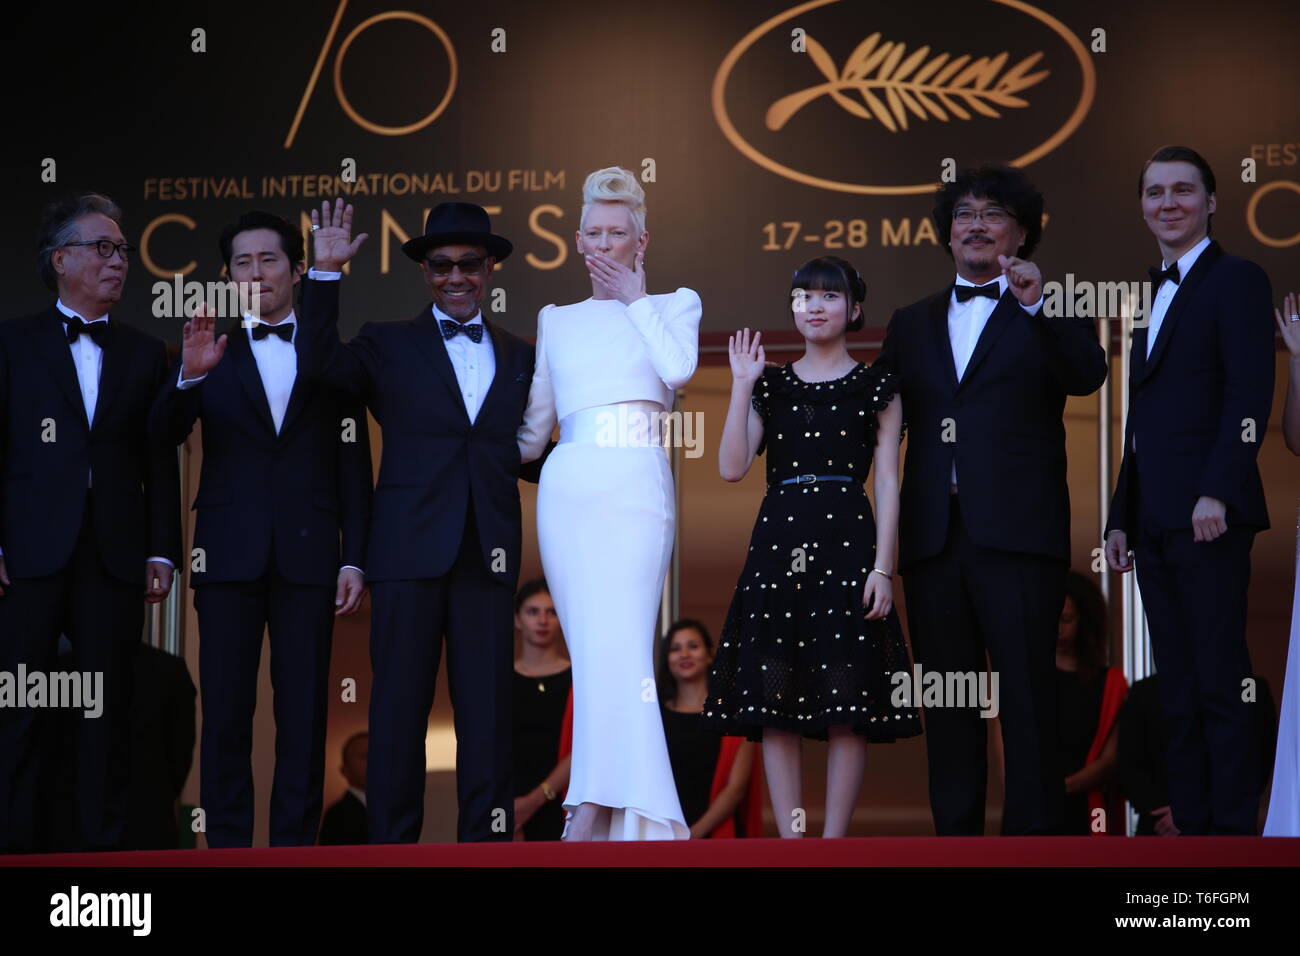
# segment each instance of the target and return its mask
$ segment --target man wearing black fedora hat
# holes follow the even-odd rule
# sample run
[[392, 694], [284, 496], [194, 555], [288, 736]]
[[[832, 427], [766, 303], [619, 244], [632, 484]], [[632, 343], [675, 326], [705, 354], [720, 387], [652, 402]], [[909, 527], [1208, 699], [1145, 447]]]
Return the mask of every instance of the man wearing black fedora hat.
[[444, 635], [457, 744], [458, 838], [463, 841], [510, 840], [513, 835], [511, 772], [511, 684], [513, 649], [513, 595], [520, 566], [521, 536], [517, 431], [526, 405], [534, 366], [534, 346], [485, 321], [480, 309], [495, 266], [511, 253], [511, 242], [493, 233], [487, 212], [478, 205], [458, 202], [442, 203], [429, 213], [424, 234], [405, 243], [402, 251], [419, 264], [434, 301], [409, 321], [367, 322], [350, 344], [341, 344], [337, 330], [339, 282], [334, 281], [367, 236], [351, 237], [352, 209], [340, 200], [311, 213], [316, 266], [304, 284], [304, 314], [322, 318], [301, 330], [304, 375], [319, 378], [366, 402], [383, 431], [383, 449], [366, 564], [372, 591], [370, 745], [366, 793], [371, 843], [416, 842], [422, 829], [426, 733]]

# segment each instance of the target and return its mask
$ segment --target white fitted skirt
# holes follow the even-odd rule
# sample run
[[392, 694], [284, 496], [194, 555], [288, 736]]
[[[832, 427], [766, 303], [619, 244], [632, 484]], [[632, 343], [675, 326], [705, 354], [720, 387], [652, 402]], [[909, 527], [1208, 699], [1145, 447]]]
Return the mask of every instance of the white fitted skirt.
[[687, 839], [689, 835], [672, 775], [655, 686], [654, 656], [657, 612], [672, 550], [675, 515], [674, 487], [668, 462], [658, 436], [657, 403], [631, 402], [582, 409], [561, 421], [561, 441], [546, 460], [539, 481], [537, 520], [540, 551], [546, 577], [572, 660], [574, 707], [571, 775], [564, 806], [570, 813], [584, 802], [612, 808], [610, 831], [596, 834], [596, 839], [621, 840]]

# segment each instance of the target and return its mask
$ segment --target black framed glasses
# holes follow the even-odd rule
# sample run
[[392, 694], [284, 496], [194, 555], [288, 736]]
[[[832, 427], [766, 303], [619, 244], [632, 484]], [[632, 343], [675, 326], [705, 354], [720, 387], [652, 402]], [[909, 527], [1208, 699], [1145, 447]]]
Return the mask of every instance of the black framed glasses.
[[970, 225], [978, 218], [986, 225], [994, 226], [1006, 223], [1011, 217], [1008, 211], [1000, 207], [989, 207], [981, 210], [976, 210], [965, 208], [955, 210], [953, 214], [953, 222], [963, 225]]
[[450, 276], [454, 268], [458, 267], [463, 275], [479, 275], [486, 271], [489, 257], [469, 256], [456, 260], [441, 256], [434, 256], [424, 261], [434, 276], [441, 278]]
[[102, 239], [67, 243], [64, 247], [74, 247], [87, 246], [94, 247], [99, 255], [106, 259], [110, 259], [115, 251], [119, 254], [123, 261], [127, 261], [130, 254], [137, 252], [135, 247], [124, 242], [116, 244], [110, 240]]

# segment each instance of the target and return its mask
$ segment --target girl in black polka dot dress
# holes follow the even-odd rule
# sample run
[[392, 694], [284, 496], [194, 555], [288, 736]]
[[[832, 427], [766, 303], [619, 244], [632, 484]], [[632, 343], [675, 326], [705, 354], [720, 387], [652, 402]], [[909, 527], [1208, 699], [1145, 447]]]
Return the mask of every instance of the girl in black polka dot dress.
[[[829, 739], [825, 836], [844, 836], [860, 789], [868, 740], [889, 742], [921, 733], [916, 709], [892, 704], [897, 688], [890, 675], [912, 669], [892, 596], [898, 513], [898, 453], [903, 421], [896, 377], [852, 360], [847, 350], [845, 334], [861, 327], [865, 283], [850, 263], [836, 257], [820, 257], [798, 268], [791, 283], [794, 323], [806, 341], [803, 358], [781, 366], [767, 366], [760, 333], [740, 332], [728, 341], [734, 385], [720, 449], [720, 469], [725, 480], [739, 481], [766, 447], [767, 490], [718, 646], [705, 708], [705, 721], [720, 732], [761, 740], [770, 796], [782, 836], [799, 836], [801, 737]], [[863, 488], [874, 458], [879, 527]]]

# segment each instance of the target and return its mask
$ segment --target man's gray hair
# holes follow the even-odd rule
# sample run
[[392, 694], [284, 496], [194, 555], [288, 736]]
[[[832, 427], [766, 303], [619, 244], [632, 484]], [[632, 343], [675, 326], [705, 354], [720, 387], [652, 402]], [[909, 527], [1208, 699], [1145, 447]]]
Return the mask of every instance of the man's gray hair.
[[95, 193], [84, 193], [79, 195], [54, 202], [45, 208], [38, 234], [38, 272], [49, 290], [57, 292], [57, 274], [52, 265], [52, 252], [80, 239], [76, 224], [79, 219], [90, 214], [102, 214], [120, 226], [122, 217], [121, 209], [108, 197]]

